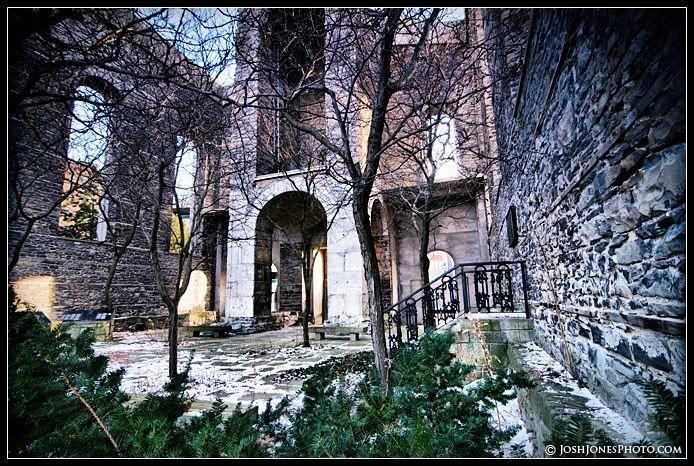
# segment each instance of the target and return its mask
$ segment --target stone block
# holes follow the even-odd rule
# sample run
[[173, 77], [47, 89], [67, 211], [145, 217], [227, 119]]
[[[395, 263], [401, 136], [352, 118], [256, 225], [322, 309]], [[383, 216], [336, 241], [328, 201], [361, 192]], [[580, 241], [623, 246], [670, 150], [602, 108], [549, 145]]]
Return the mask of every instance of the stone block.
[[533, 341], [534, 335], [534, 330], [513, 330], [504, 332], [506, 337], [506, 341], [510, 343], [520, 343]]
[[509, 318], [507, 319], [499, 319], [499, 325], [501, 330], [533, 330], [533, 319], [527, 319]]
[[[507, 341], [506, 334], [505, 332], [497, 331], [482, 331], [481, 334], [483, 339], [488, 343], [503, 343]], [[471, 332], [471, 338], [474, 339], [478, 336], [473, 332]]]
[[639, 334], [638, 336], [632, 337], [632, 342], [633, 356], [635, 361], [642, 363], [648, 366], [656, 368], [660, 370], [668, 372], [673, 369], [668, 351], [664, 343], [661, 339], [654, 335]]
[[465, 331], [461, 331], [454, 333], [456, 341], [462, 343], [467, 343], [471, 341], [469, 330], [463, 330]]

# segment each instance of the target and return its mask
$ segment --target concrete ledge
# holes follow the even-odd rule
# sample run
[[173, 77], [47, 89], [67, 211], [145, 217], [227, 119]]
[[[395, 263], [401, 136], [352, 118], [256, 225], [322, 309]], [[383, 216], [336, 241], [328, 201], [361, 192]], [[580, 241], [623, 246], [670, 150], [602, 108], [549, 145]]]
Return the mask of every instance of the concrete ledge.
[[519, 390], [519, 405], [523, 419], [530, 434], [530, 438], [534, 445], [534, 450], [541, 456], [545, 456], [545, 445], [549, 441], [553, 427], [575, 414], [582, 414], [590, 418], [594, 427], [605, 430], [617, 444], [637, 443], [644, 437], [639, 430], [616, 412], [606, 406], [585, 387], [580, 387], [559, 362], [555, 360], [534, 342], [508, 345], [509, 368], [526, 371], [531, 379], [536, 381], [537, 385], [531, 389]]

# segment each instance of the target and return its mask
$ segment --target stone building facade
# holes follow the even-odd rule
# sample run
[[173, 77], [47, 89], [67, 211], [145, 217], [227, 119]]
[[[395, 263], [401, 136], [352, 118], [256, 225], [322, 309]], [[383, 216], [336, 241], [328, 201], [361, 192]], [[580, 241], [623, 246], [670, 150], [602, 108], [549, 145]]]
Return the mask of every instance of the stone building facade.
[[[332, 65], [325, 70], [325, 83], [332, 83], [341, 106], [362, 97], [361, 91], [340, 93], [339, 82], [351, 79], [349, 71], [359, 59], [360, 48], [344, 38], [346, 33], [338, 27], [340, 10], [289, 10], [251, 11], [237, 38], [239, 51], [235, 83], [226, 93], [235, 101], [250, 102], [238, 119], [230, 143], [238, 157], [247, 160], [243, 178], [231, 188], [230, 210], [236, 212], [246, 209], [243, 216], [231, 216], [225, 319], [236, 327], [271, 326], [295, 322], [306, 294], [295, 255], [290, 253], [300, 239], [298, 223], [303, 202], [309, 199], [323, 212], [325, 231], [319, 232], [314, 249], [320, 249], [313, 281], [313, 322], [329, 324], [358, 324], [368, 322], [363, 262], [351, 206], [348, 201], [349, 186], [348, 173], [340, 160], [330, 154], [311, 136], [294, 130], [271, 111], [273, 95], [300, 85], [293, 80], [292, 68], [282, 72], [283, 63], [299, 63], [297, 68], [311, 69], [304, 56], [339, 49], [340, 58], [331, 57]], [[385, 307], [389, 306], [422, 286], [419, 269], [417, 229], [411, 217], [411, 209], [397, 202], [403, 187], [417, 188], [417, 165], [378, 177], [370, 205], [370, 213], [379, 262]], [[447, 253], [455, 264], [489, 259], [486, 236], [488, 208], [484, 196], [471, 194], [465, 201], [458, 200], [433, 222], [430, 250]], [[476, 173], [478, 158], [472, 154], [490, 155], [490, 134], [479, 132], [485, 99], [472, 99], [450, 110], [451, 131], [458, 135], [454, 143], [456, 174], [446, 180], [445, 194], [468, 192], [470, 188], [469, 178]], [[462, 71], [454, 46], [473, 24], [460, 22], [441, 25], [425, 59]], [[306, 123], [321, 129], [326, 126], [328, 137], [340, 145], [339, 128], [334, 127], [333, 108], [317, 96], [301, 94], [303, 99], [297, 105], [297, 113], [311, 120]], [[356, 115], [347, 129], [354, 159], [364, 159], [370, 108], [354, 109]], [[384, 153], [382, 171], [386, 172], [412, 155], [399, 153], [397, 147]], [[304, 30], [305, 37], [292, 39], [302, 46], [287, 47], [283, 27]], [[413, 38], [403, 35], [396, 38], [394, 45], [405, 53], [413, 47]], [[431, 85], [433, 78], [424, 72], [414, 79], [429, 81], [421, 86], [433, 93], [444, 91]], [[268, 57], [280, 64], [277, 74], [264, 74]], [[394, 126], [405, 121], [393, 116]], [[402, 101], [410, 97], [403, 91]], [[330, 166], [330, 175], [322, 173]], [[435, 186], [445, 186], [436, 179]], [[278, 282], [271, 285], [273, 275]]]
[[[548, 350], [606, 403], [641, 424], [649, 412], [638, 382], [653, 377], [666, 381], [677, 391], [684, 389], [686, 334], [685, 273], [686, 256], [685, 151], [685, 85], [684, 20], [675, 10], [535, 10], [531, 13], [503, 10], [484, 10], [486, 34], [499, 38], [489, 61], [494, 71], [514, 70], [508, 78], [495, 83], [493, 96], [501, 172], [493, 202], [489, 236], [492, 259], [525, 259], [529, 265], [531, 306], [538, 338]], [[510, 207], [516, 209], [519, 242], [511, 247], [505, 230]], [[514, 15], [510, 30], [500, 31], [505, 18]]]

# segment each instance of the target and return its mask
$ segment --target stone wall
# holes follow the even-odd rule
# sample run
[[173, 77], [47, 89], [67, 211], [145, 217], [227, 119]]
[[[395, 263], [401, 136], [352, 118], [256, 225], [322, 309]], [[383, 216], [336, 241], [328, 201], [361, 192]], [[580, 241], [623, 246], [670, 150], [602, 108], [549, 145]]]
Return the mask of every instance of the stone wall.
[[[9, 280], [20, 299], [35, 306], [52, 320], [60, 319], [64, 311], [79, 309], [99, 309], [104, 307], [104, 288], [112, 257], [112, 251], [109, 244], [88, 240], [76, 240], [53, 235], [36, 235], [31, 236], [22, 249], [20, 259]], [[148, 250], [132, 247], [123, 257], [117, 270], [112, 285], [113, 306], [117, 317], [150, 316], [169, 314], [160, 297], [154, 277]], [[196, 303], [202, 303], [202, 310], [211, 310], [214, 269], [214, 264], [211, 268], [193, 272], [199, 280], [192, 280], [187, 293], [183, 296], [179, 310], [183, 312], [194, 308]], [[161, 259], [167, 282], [172, 283], [176, 274], [178, 258], [175, 254], [161, 253]], [[187, 307], [186, 302], [194, 303]]]
[[[12, 78], [7, 89], [12, 101], [8, 114], [9, 145], [8, 208], [8, 255], [17, 250], [22, 252], [7, 281], [21, 298], [57, 320], [65, 310], [104, 308], [104, 286], [113, 255], [110, 232], [104, 243], [72, 239], [58, 234], [61, 199], [69, 192], [64, 190], [64, 172], [74, 164], [69, 148], [76, 89], [84, 85], [98, 92], [108, 104], [108, 137], [99, 178], [111, 197], [105, 212], [121, 245], [135, 216], [139, 226], [128, 251], [120, 261], [113, 283], [113, 300], [117, 316], [147, 316], [165, 314], [149, 256], [149, 238], [156, 212], [161, 218], [157, 235], [161, 265], [168, 286], [175, 284], [178, 256], [168, 253], [173, 192], [173, 163], [177, 150], [175, 137], [184, 135], [194, 141], [209, 181], [198, 212], [219, 207], [223, 178], [218, 171], [220, 130], [227, 116], [208, 94], [219, 91], [201, 68], [193, 67], [164, 41], [140, 25], [124, 27], [136, 21], [129, 10], [42, 10], [13, 12], [11, 39], [12, 58], [7, 71]], [[208, 310], [213, 302], [215, 260], [208, 259], [193, 274], [188, 292], [182, 297], [179, 311], [195, 309]], [[109, 32], [128, 30], [128, 34], [114, 34], [114, 56], [100, 47], [101, 37]], [[163, 185], [159, 184], [157, 169], [162, 171]], [[158, 197], [159, 186], [163, 186], [162, 197]]]
[[[538, 341], [567, 367], [573, 366], [577, 377], [606, 403], [637, 423], [645, 424], [649, 408], [637, 382], [652, 377], [668, 381], [672, 389], [684, 390], [686, 310], [685, 305], [685, 87], [684, 16], [680, 10], [534, 10], [529, 20], [516, 24], [530, 34], [519, 34], [517, 44], [496, 43], [501, 47], [523, 47], [523, 62], [517, 78], [495, 82], [493, 97], [502, 176], [494, 203], [490, 239], [492, 259], [525, 259], [528, 263], [531, 302]], [[505, 218], [512, 205], [518, 210], [519, 243], [513, 248], [508, 243]], [[496, 11], [484, 13], [486, 32], [491, 38], [502, 20]], [[500, 53], [492, 57], [494, 70], [504, 69], [497, 62], [506, 55]]]

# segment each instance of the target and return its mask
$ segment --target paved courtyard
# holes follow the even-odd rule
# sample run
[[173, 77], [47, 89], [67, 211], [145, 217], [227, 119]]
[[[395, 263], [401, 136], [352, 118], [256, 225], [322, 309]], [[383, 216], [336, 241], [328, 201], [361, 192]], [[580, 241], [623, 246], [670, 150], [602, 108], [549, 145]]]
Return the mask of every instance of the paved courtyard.
[[[216, 398], [221, 398], [231, 410], [240, 402], [243, 406], [257, 405], [262, 409], [269, 399], [274, 404], [285, 396], [294, 397], [297, 393], [306, 377], [297, 376], [292, 378], [278, 376], [291, 370], [305, 368], [325, 361], [334, 356], [342, 356], [372, 349], [370, 338], [362, 336], [362, 341], [350, 341], [348, 337], [331, 337], [321, 341], [312, 339], [310, 348], [302, 348], [302, 328], [290, 327], [285, 329], [258, 334], [235, 336], [225, 338], [185, 337], [179, 344], [179, 370], [183, 370], [188, 361], [192, 360], [190, 374], [193, 382], [188, 394], [195, 399], [191, 411], [198, 411], [209, 407]], [[109, 357], [109, 369], [126, 368], [122, 388], [136, 400], [146, 394], [161, 391], [168, 378], [168, 348], [164, 331], [157, 332], [115, 333], [113, 343], [95, 343], [95, 352]]]

